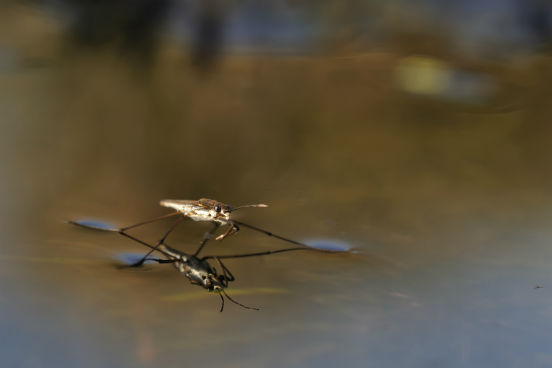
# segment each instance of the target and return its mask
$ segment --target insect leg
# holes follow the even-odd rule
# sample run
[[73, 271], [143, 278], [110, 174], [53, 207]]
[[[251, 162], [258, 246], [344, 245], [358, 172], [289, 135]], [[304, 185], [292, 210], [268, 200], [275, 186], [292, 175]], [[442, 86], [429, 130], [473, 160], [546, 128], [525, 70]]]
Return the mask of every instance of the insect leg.
[[230, 282], [235, 281], [235, 278], [231, 272], [222, 262], [219, 258], [215, 256], [214, 258], [216, 261], [220, 266], [223, 272], [223, 276], [226, 282]]
[[181, 214], [181, 212], [177, 211], [176, 212], [170, 213], [169, 214], [158, 217], [148, 220], [132, 225], [119, 229], [119, 231], [126, 231], [133, 228], [141, 226], [147, 224], [163, 219]]
[[294, 248], [289, 248], [259, 252], [238, 254], [224, 255], [210, 256], [206, 256], [201, 258], [202, 260], [213, 259], [225, 259], [238, 258], [253, 257], [274, 254], [292, 251], [312, 251], [326, 253], [344, 253], [340, 251], [331, 251], [313, 248], [299, 247], [292, 247]]
[[160, 249], [157, 249], [158, 246], [154, 246], [148, 243], [129, 234], [123, 231], [121, 231], [118, 233], [143, 245], [153, 250], [156, 250], [160, 252], [168, 258], [171, 259], [175, 259], [176, 256], [170, 253]]
[[197, 256], [203, 248], [208, 241], [209, 241], [213, 234], [217, 231], [220, 226], [220, 224], [215, 222], [214, 221], [212, 229], [204, 234], [203, 239], [198, 248], [194, 254], [194, 256]]
[[222, 240], [229, 236], [234, 234], [238, 232], [239, 230], [239, 226], [236, 225], [233, 221], [229, 221], [229, 227], [228, 229], [224, 234], [220, 235], [215, 239], [218, 240]]
[[144, 261], [153, 261], [158, 263], [161, 264], [175, 263], [178, 260], [174, 259], [166, 259], [152, 258], [148, 258]]
[[97, 224], [93, 222], [85, 221], [74, 221], [70, 220], [66, 221], [67, 223], [84, 228], [95, 230], [111, 232], [119, 232], [124, 231], [150, 223], [170, 217], [173, 217], [182, 213], [178, 211], [169, 214], [158, 217], [132, 225], [126, 227], [120, 228], [111, 227], [104, 224]]
[[244, 223], [239, 221], [233, 220], [233, 222], [239, 225], [246, 227], [255, 231], [260, 232], [268, 236], [276, 238], [286, 242], [294, 244], [302, 247], [311, 248], [309, 245], [298, 241], [287, 238], [284, 237], [273, 233], [267, 230], [262, 229], [255, 226]]
[[143, 256], [143, 258], [133, 264], [129, 265], [131, 267], [137, 267], [141, 266], [150, 254], [157, 250], [160, 245], [163, 244], [168, 236], [184, 218], [183, 214], [177, 220], [168, 230], [164, 235], [152, 249], [147, 253]]

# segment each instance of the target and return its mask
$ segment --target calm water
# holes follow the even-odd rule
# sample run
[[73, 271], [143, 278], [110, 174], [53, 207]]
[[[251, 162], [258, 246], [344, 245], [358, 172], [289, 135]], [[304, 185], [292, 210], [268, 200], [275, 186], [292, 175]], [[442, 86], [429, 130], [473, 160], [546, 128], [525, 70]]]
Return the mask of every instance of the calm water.
[[[1, 95], [0, 180], [0, 326], [2, 367], [177, 367], [186, 366], [271, 367], [551, 367], [550, 332], [552, 325], [551, 229], [552, 213], [549, 135], [551, 61], [543, 55], [512, 66], [483, 63], [453, 75], [469, 75], [470, 86], [460, 94], [437, 93], [426, 85], [397, 83], [396, 71], [454, 70], [454, 60], [448, 66], [405, 58], [398, 52], [373, 52], [351, 57], [227, 57], [212, 75], [199, 74], [168, 45], [148, 71], [127, 64], [115, 52], [73, 53], [52, 43], [35, 43], [40, 63], [8, 63], [6, 56], [0, 74]], [[122, 255], [144, 251], [139, 245], [115, 234], [87, 231], [63, 223], [69, 219], [93, 218], [123, 226], [166, 213], [157, 203], [164, 198], [196, 199], [202, 197], [215, 198], [234, 205], [263, 202], [271, 207], [241, 210], [238, 219], [298, 240], [331, 239], [357, 248], [358, 254], [291, 253], [226, 261], [237, 279], [227, 291], [234, 299], [262, 310], [249, 311], [227, 302], [224, 312], [219, 314], [220, 298], [190, 283], [169, 265], [147, 265], [141, 269], [119, 269]], [[208, 245], [205, 253], [220, 254], [276, 249], [287, 244], [244, 229], [234, 237]], [[169, 244], [192, 253], [208, 225], [188, 221], [177, 229]], [[133, 234], [154, 242], [169, 225], [164, 222], [138, 229]]]

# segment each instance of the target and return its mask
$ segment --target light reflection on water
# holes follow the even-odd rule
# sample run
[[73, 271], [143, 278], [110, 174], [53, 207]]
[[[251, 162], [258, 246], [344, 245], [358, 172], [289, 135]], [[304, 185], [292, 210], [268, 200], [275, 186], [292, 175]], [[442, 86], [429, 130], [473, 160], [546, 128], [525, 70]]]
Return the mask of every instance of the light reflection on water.
[[[17, 367], [153, 367], [157, 366], [316, 367], [400, 367], [547, 367], [552, 361], [547, 337], [551, 329], [550, 218], [549, 72], [549, 60], [539, 59], [519, 69], [484, 65], [479, 73], [492, 75], [497, 95], [491, 110], [504, 101], [522, 102], [521, 108], [477, 115], [458, 102], [404, 95], [393, 83], [401, 57], [392, 53], [371, 53], [349, 58], [288, 59], [232, 57], [211, 77], [198, 77], [167, 52], [151, 70], [150, 80], [137, 80], [124, 63], [108, 52], [94, 57], [54, 60], [51, 67], [2, 74], [2, 90], [7, 96], [2, 118], [1, 213], [0, 293], [2, 365]], [[218, 296], [191, 284], [170, 265], [148, 264], [139, 269], [117, 267], [145, 249], [116, 234], [85, 231], [66, 224], [65, 220], [95, 217], [123, 226], [164, 214], [158, 199], [212, 197], [231, 204], [269, 202], [267, 210], [240, 212], [239, 219], [295, 239], [358, 249], [358, 254], [291, 253], [226, 261], [237, 279], [227, 292], [244, 304], [260, 306], [262, 311], [248, 311], [229, 303], [220, 314]], [[236, 236], [207, 245], [206, 254], [228, 254], [276, 249], [284, 244], [244, 228]], [[171, 236], [169, 244], [192, 253], [209, 225], [187, 221]], [[169, 225], [162, 223], [135, 230], [137, 235], [154, 243]], [[500, 88], [512, 84], [524, 86], [515, 90]], [[87, 223], [105, 229], [104, 222]]]

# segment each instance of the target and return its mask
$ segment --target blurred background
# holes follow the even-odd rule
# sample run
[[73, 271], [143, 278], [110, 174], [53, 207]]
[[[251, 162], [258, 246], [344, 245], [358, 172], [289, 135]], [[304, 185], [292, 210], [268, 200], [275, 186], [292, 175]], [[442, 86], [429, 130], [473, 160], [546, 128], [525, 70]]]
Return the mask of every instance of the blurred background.
[[[177, 367], [193, 365], [239, 367], [552, 367], [549, 333], [552, 327], [551, 173], [552, 4], [549, 0], [386, 1], [119, 0], [4, 0], [0, 6], [0, 325], [2, 366], [10, 367]], [[237, 301], [262, 308], [258, 313], [227, 303], [224, 313], [218, 313], [220, 298], [192, 285], [169, 265], [148, 265], [142, 269], [119, 269], [121, 255], [145, 251], [121, 236], [79, 230], [63, 222], [70, 219], [100, 219], [123, 227], [168, 212], [157, 203], [164, 198], [214, 198], [230, 204], [268, 203], [267, 209], [245, 209], [237, 214], [241, 220], [298, 240], [321, 239], [355, 246], [359, 254], [341, 255], [288, 253], [226, 262], [238, 280], [227, 290]], [[276, 249], [286, 244], [244, 229], [236, 236], [207, 246], [206, 253], [219, 254]], [[188, 221], [171, 236], [169, 244], [192, 253], [208, 225]], [[162, 235], [169, 223], [157, 223], [133, 232], [152, 243]]]

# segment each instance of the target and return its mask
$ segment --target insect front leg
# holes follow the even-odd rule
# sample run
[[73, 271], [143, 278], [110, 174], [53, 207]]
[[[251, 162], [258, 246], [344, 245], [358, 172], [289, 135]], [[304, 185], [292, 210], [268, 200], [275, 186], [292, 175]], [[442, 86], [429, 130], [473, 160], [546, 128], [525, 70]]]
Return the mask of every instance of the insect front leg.
[[239, 226], [232, 221], [230, 221], [228, 222], [229, 226], [228, 230], [223, 234], [218, 236], [216, 239], [217, 240], [222, 240], [229, 236], [230, 236], [236, 233], [240, 230]]

